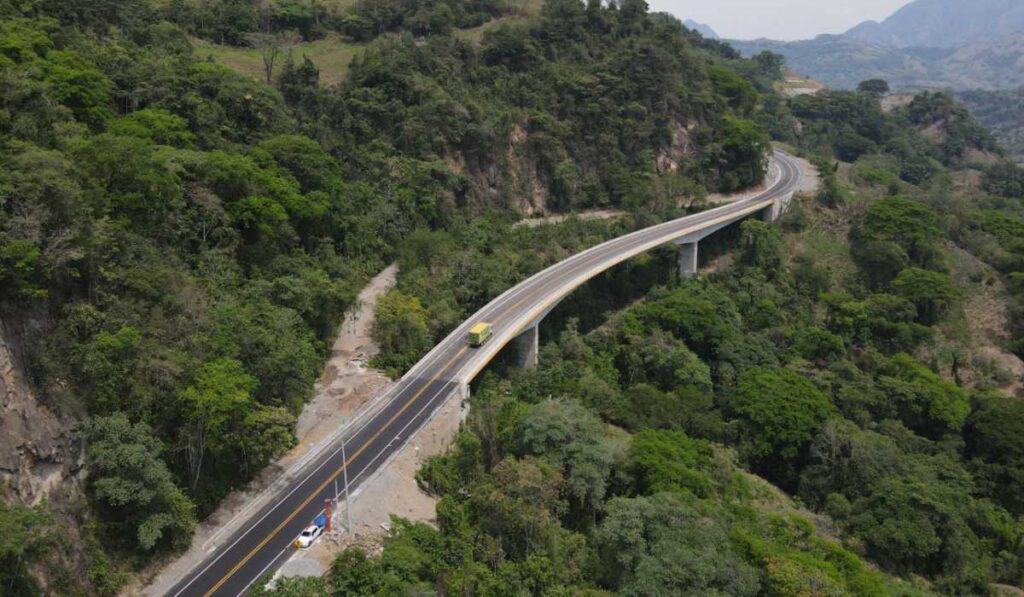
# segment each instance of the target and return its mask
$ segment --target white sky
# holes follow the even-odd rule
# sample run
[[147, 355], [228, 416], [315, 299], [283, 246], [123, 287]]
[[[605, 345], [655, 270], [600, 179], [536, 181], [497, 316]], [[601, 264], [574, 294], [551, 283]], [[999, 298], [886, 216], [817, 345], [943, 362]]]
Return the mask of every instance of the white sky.
[[883, 20], [911, 0], [647, 0], [652, 11], [668, 12], [683, 20], [690, 19], [710, 25], [721, 37], [737, 39], [751, 39], [763, 37], [782, 40], [808, 39], [823, 33], [840, 33], [865, 20]]

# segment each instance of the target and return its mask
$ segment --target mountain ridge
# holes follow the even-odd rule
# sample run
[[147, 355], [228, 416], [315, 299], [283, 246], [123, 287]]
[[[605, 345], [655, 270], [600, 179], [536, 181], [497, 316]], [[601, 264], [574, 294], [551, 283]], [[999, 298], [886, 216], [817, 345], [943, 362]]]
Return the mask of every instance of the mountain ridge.
[[716, 40], [721, 39], [717, 32], [713, 28], [706, 24], [695, 21], [691, 19], [684, 20], [684, 26], [699, 33], [706, 38]]
[[986, 41], [992, 37], [999, 38], [1024, 30], [1024, 3], [1014, 0], [917, 0], [904, 6], [882, 21], [866, 21], [848, 30], [844, 35], [856, 40], [898, 48], [931, 47], [954, 48]]
[[1017, 0], [917, 0], [906, 5], [881, 22], [866, 21], [841, 34], [824, 34], [808, 40], [787, 42], [765, 39], [728, 42], [743, 54], [750, 55], [767, 50], [783, 55], [791, 69], [837, 88], [854, 88], [862, 79], [885, 78], [896, 89], [920, 89], [989, 90], [1013, 88], [1024, 84], [1024, 3]]
[[857, 40], [844, 35], [821, 35], [811, 40], [784, 42], [764, 39], [749, 41], [728, 41], [732, 46], [747, 57], [766, 50], [783, 55], [789, 67], [800, 74], [810, 76], [831, 87], [847, 89], [854, 88], [861, 81], [872, 78], [886, 79], [896, 89], [944, 89], [965, 90], [976, 89], [991, 90], [1017, 87], [1024, 84], [1024, 31], [986, 42], [970, 44], [957, 48], [898, 48]]

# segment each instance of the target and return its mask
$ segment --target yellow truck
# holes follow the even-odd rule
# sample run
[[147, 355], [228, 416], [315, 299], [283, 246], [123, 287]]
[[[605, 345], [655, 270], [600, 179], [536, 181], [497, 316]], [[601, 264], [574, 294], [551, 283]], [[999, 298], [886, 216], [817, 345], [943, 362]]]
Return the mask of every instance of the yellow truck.
[[493, 329], [491, 323], [479, 322], [471, 327], [468, 333], [468, 341], [470, 346], [477, 347], [481, 346], [493, 335]]

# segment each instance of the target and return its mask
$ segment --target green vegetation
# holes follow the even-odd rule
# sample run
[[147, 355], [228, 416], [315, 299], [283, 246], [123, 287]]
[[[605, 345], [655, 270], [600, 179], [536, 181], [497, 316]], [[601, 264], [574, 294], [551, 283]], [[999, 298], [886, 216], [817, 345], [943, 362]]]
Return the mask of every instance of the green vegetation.
[[[485, 592], [499, 586], [536, 593], [606, 591], [630, 594], [722, 593], [729, 594], [988, 594], [992, 583], [1024, 583], [1022, 562], [1020, 400], [987, 390], [983, 376], [965, 383], [970, 347], [961, 330], [964, 304], [984, 276], [962, 273], [954, 252], [966, 249], [1004, 272], [1013, 302], [1020, 292], [1017, 168], [995, 165], [985, 174], [985, 188], [1007, 190], [1007, 197], [962, 197], [944, 191], [951, 170], [969, 165], [968, 153], [994, 147], [965, 112], [942, 96], [924, 95], [904, 111], [884, 114], [874, 88], [855, 93], [828, 93], [783, 104], [777, 122], [799, 117], [804, 134], [792, 138], [824, 167], [824, 190], [811, 201], [797, 205], [779, 229], [754, 221], [742, 225], [732, 268], [696, 281], [673, 281], [606, 319], [610, 306], [587, 287], [545, 326], [580, 316], [544, 347], [537, 371], [506, 371], [500, 363], [474, 387], [472, 415], [451, 453], [428, 462], [420, 472], [421, 485], [440, 497], [438, 530], [398, 521], [379, 561], [348, 550], [317, 590], [380, 594], [441, 586], [445, 592]], [[839, 542], [830, 542], [806, 515], [765, 502], [763, 490], [742, 468], [758, 473], [834, 523]], [[656, 254], [634, 272], [635, 297], [666, 280], [672, 261]], [[448, 260], [410, 264], [410, 280], [445, 271]], [[441, 239], [417, 245], [447, 255], [474, 242]], [[402, 289], [408, 296], [443, 297], [458, 294], [422, 283]], [[834, 167], [839, 154], [855, 160], [851, 167]], [[503, 248], [517, 243], [501, 238], [489, 245]], [[943, 136], [925, 132], [938, 123]], [[887, 574], [863, 564], [868, 558]]]
[[[114, 594], [129, 570], [188, 543], [196, 520], [293, 444], [294, 420], [311, 390], [339, 318], [369, 275], [397, 259], [401, 279], [378, 307], [379, 365], [399, 374], [466, 317], [514, 283], [588, 245], [683, 212], [711, 190], [731, 191], [763, 180], [769, 136], [792, 143], [822, 166], [823, 190], [776, 227], [749, 221], [734, 231], [734, 265], [697, 281], [675, 280], [669, 252], [654, 252], [593, 281], [553, 312], [540, 370], [511, 372], [500, 360], [476, 385], [471, 416], [451, 452], [424, 465], [418, 480], [439, 498], [438, 529], [397, 520], [380, 559], [347, 550], [326, 579], [282, 582], [277, 594], [515, 593], [736, 594], [982, 594], [994, 583], [1024, 583], [1021, 483], [1024, 478], [1021, 401], [999, 395], [969, 355], [965, 305], [980, 282], [1008, 288], [1009, 348], [1024, 355], [1024, 173], [1010, 163], [988, 166], [969, 200], [951, 190], [953, 173], [999, 152], [990, 136], [946, 94], [922, 94], [905, 108], [883, 112], [878, 80], [855, 92], [827, 92], [786, 101], [771, 92], [783, 65], [771, 52], [744, 61], [725, 44], [702, 39], [639, 0], [613, 3], [550, 0], [529, 17], [491, 20], [529, 12], [513, 3], [468, 0], [319, 2], [42, 0], [0, 6], [0, 304], [26, 343], [32, 384], [54, 409], [82, 419], [92, 525], [82, 528], [88, 572], [62, 576], [59, 592]], [[47, 508], [0, 508], [2, 581], [17, 595], [39, 592], [33, 576], [54, 554]], [[623, 208], [630, 218], [529, 228], [511, 226], [524, 211], [567, 212], [590, 207]], [[342, 34], [361, 40], [344, 78], [324, 87], [314, 48], [345, 45]], [[272, 86], [206, 60], [210, 54]], [[809, 513], [749, 471], [798, 497]], [[961, 252], [981, 261], [965, 273]]]
[[[351, 61], [362, 48], [364, 44], [354, 43], [336, 34], [331, 34], [323, 38], [310, 41], [300, 41], [293, 39], [282, 40], [280, 51], [282, 56], [276, 58], [270, 70], [272, 80], [278, 80], [286, 68], [295, 68], [294, 64], [308, 59], [319, 72], [319, 84], [330, 88], [346, 79]], [[210, 57], [215, 61], [255, 80], [264, 81], [268, 72], [262, 50], [254, 47], [222, 45], [200, 38], [193, 38], [194, 54], [201, 59]], [[292, 66], [288, 67], [290, 61]]]
[[[61, 592], [113, 594], [130, 569], [188, 544], [195, 522], [293, 444], [294, 419], [308, 398], [341, 315], [367, 278], [397, 257], [404, 268], [398, 292], [382, 301], [383, 364], [396, 372], [406, 367], [460, 319], [525, 275], [592, 243], [630, 229], [621, 223], [570, 224], [557, 230], [508, 228], [526, 210], [569, 212], [580, 207], [609, 206], [636, 211], [642, 225], [714, 190], [750, 185], [764, 178], [767, 135], [758, 123], [762, 100], [780, 66], [768, 59], [742, 61], [724, 45], [703, 41], [669, 18], [648, 15], [643, 1], [613, 6], [562, 0], [536, 7], [504, 2], [316, 2], [43, 0], [0, 4], [0, 296], [5, 322], [25, 341], [30, 381], [53, 409], [83, 420], [90, 504], [97, 523], [82, 528], [87, 574], [68, 574]], [[522, 15], [487, 27], [476, 41], [449, 32], [507, 14]], [[680, 350], [696, 377], [708, 378], [692, 357]], [[356, 52], [344, 34], [372, 40]], [[25, 567], [13, 566], [11, 578], [26, 579]]]
[[988, 128], [1006, 149], [1019, 162], [1024, 161], [1024, 104], [1024, 87], [1012, 90], [968, 91], [957, 93], [956, 97], [966, 105], [981, 124]]
[[35, 564], [41, 556], [54, 547], [53, 527], [44, 507], [29, 508], [24, 506], [10, 505], [0, 502], [0, 584], [5, 594], [14, 597], [34, 595], [39, 593], [39, 586], [29, 571], [29, 567]]

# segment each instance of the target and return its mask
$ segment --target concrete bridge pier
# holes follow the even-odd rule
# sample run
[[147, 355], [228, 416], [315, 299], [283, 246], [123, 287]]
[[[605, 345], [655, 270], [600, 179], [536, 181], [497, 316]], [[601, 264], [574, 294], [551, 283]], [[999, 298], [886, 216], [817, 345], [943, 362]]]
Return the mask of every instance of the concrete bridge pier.
[[469, 413], [470, 385], [467, 381], [459, 384], [458, 388], [456, 390], [456, 394], [459, 400], [460, 412], [460, 418], [463, 423], [467, 420]]
[[698, 241], [684, 242], [679, 244], [679, 273], [682, 278], [689, 278], [695, 276], [698, 271]]
[[515, 338], [516, 350], [518, 357], [518, 363], [521, 368], [528, 369], [532, 369], [536, 368], [538, 364], [539, 346], [539, 326], [535, 323]]
[[775, 199], [772, 204], [763, 209], [760, 213], [761, 218], [766, 222], [770, 223], [778, 220], [786, 209], [793, 196], [793, 192]]

